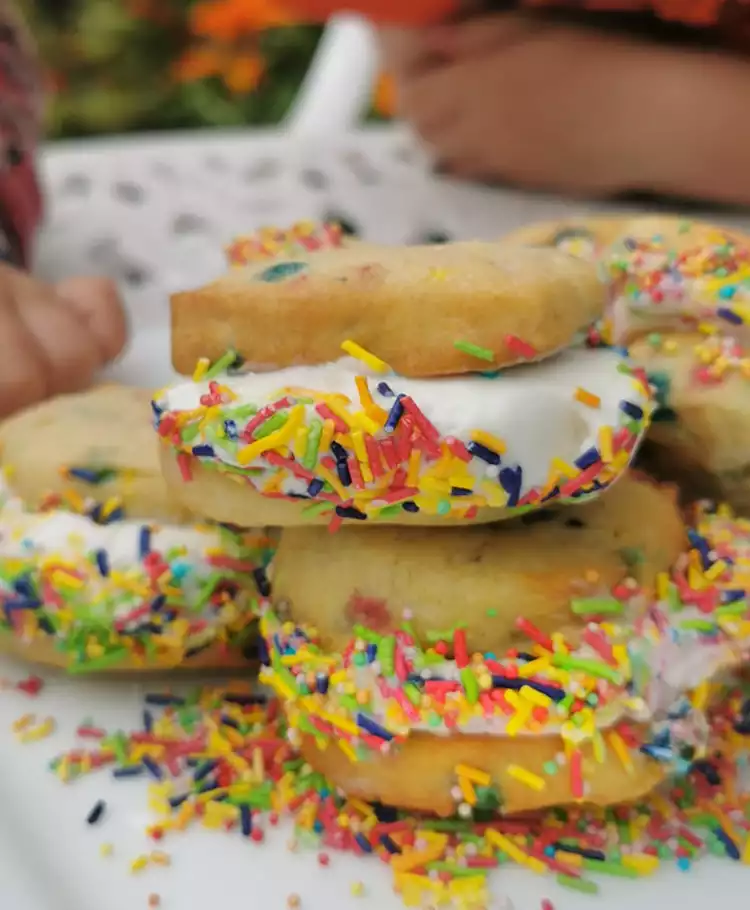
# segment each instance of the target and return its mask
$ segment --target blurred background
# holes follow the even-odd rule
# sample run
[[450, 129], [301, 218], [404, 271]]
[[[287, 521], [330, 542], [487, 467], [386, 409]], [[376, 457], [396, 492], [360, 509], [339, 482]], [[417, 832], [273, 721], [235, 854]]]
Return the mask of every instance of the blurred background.
[[[278, 122], [292, 101], [313, 56], [321, 30], [283, 21], [274, 0], [16, 0], [38, 42], [53, 90], [48, 115], [48, 130], [51, 138], [69, 138], [111, 133], [203, 127], [262, 126]], [[393, 107], [390, 81], [382, 76], [373, 97], [371, 119], [388, 118]]]

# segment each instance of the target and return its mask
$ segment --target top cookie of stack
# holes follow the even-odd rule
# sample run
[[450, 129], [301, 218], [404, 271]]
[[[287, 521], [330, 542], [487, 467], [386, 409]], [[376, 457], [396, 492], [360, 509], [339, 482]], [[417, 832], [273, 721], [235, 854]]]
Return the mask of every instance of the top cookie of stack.
[[605, 291], [592, 265], [555, 249], [510, 249], [494, 243], [459, 243], [439, 246], [395, 248], [300, 242], [291, 256], [263, 258], [263, 247], [249, 243], [250, 262], [204, 288], [175, 295], [172, 300], [172, 352], [175, 369], [194, 377], [165, 390], [154, 402], [157, 428], [164, 442], [164, 472], [180, 499], [194, 512], [237, 525], [321, 523], [374, 519], [384, 522], [421, 524], [495, 520], [558, 499], [563, 501], [597, 494], [624, 471], [649, 418], [649, 386], [619, 352], [585, 349], [587, 330], [604, 315]]

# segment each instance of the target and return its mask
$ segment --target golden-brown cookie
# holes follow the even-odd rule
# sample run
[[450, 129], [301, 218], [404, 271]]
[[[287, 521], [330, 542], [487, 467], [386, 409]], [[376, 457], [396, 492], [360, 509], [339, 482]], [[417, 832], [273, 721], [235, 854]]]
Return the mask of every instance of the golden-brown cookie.
[[656, 390], [659, 407], [649, 431], [649, 445], [644, 455], [652, 469], [685, 485], [687, 491], [697, 496], [710, 495], [728, 502], [743, 513], [750, 505], [750, 360], [744, 347], [728, 336], [688, 334], [652, 335], [633, 342], [629, 349], [633, 359], [644, 368]]
[[14, 491], [33, 509], [62, 496], [96, 500], [124, 510], [131, 518], [147, 518], [153, 521], [182, 522], [189, 519], [189, 513], [169, 491], [162, 478], [152, 425], [151, 394], [148, 390], [109, 384], [81, 393], [57, 397], [38, 404], [4, 421], [0, 426], [0, 463], [11, 480]]
[[[353, 763], [335, 744], [322, 740], [320, 748], [309, 734], [300, 739], [301, 752], [310, 765], [350, 797], [442, 816], [454, 815], [460, 802], [452, 792], [458, 785], [457, 767], [466, 766], [487, 775], [497, 796], [496, 806], [507, 815], [576, 802], [565, 760], [565, 742], [557, 736], [506, 738], [468, 735], [440, 737], [426, 733], [413, 733], [401, 747], [390, 754], [363, 758]], [[585, 803], [601, 806], [636, 801], [652, 790], [667, 777], [669, 768], [635, 751], [627, 768], [613, 754], [605, 761], [598, 761], [589, 742], [581, 747], [583, 771], [587, 784]], [[543, 782], [541, 787], [532, 786], [510, 773], [519, 768]], [[555, 774], [544, 773], [551, 765], [559, 768]]]
[[686, 546], [685, 528], [672, 489], [627, 475], [599, 499], [582, 505], [534, 512], [522, 519], [463, 529], [371, 528], [346, 527], [333, 536], [318, 528], [288, 528], [282, 533], [273, 568], [274, 599], [298, 622], [316, 627], [324, 649], [342, 649], [358, 626], [366, 626], [385, 636], [399, 630], [406, 617], [420, 641], [430, 630], [451, 630], [458, 621], [466, 626], [467, 648], [501, 652], [526, 640], [514, 621], [523, 616], [545, 633], [563, 632], [570, 637], [585, 624], [585, 617], [571, 614], [570, 599], [586, 602], [631, 577], [651, 588], [658, 573], [667, 571]]
[[172, 359], [175, 370], [191, 375], [201, 357], [216, 362], [231, 349], [252, 370], [265, 370], [338, 360], [343, 344], [351, 341], [405, 376], [426, 377], [495, 369], [544, 357], [566, 347], [602, 315], [606, 295], [594, 269], [588, 264], [549, 249], [507, 249], [496, 243], [460, 243], [417, 247], [359, 247], [310, 253], [287, 260], [261, 261], [233, 271], [208, 286], [172, 296]]

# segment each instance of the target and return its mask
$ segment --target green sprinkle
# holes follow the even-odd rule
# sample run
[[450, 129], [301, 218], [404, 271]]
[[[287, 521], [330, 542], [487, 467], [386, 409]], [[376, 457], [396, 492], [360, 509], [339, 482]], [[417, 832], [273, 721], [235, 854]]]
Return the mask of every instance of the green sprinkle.
[[557, 874], [556, 881], [562, 886], [571, 890], [589, 894], [597, 894], [599, 891], [599, 886], [595, 882], [581, 878], [577, 878], [562, 874]]
[[601, 861], [584, 858], [582, 864], [583, 868], [589, 871], [593, 871], [612, 876], [626, 878], [637, 878], [641, 877], [635, 869], [622, 865], [612, 861]]
[[469, 704], [476, 704], [479, 697], [479, 685], [472, 668], [467, 666], [460, 671], [460, 676], [466, 697]]
[[311, 419], [309, 427], [306, 447], [302, 462], [302, 466], [311, 471], [316, 466], [320, 442], [323, 429], [323, 422], [317, 419]]
[[387, 636], [382, 638], [378, 647], [378, 659], [379, 659], [383, 676], [388, 677], [393, 676], [395, 671], [394, 660], [396, 640], [394, 636]]
[[288, 422], [289, 416], [288, 412], [283, 410], [274, 414], [258, 426], [254, 431], [253, 436], [256, 438], [263, 438], [269, 435], [273, 432], [282, 427]]
[[547, 775], [552, 776], [558, 773], [559, 768], [556, 762], [552, 761], [548, 761], [544, 763], [543, 768], [544, 771]]
[[467, 341], [458, 340], [454, 342], [454, 346], [457, 350], [488, 362], [494, 362], [494, 353], [490, 350], [479, 346]]
[[333, 509], [334, 507], [331, 503], [323, 501], [311, 503], [302, 509], [302, 515], [307, 518], [315, 517], [325, 513]]
[[225, 372], [237, 361], [238, 356], [236, 351], [230, 349], [205, 372], [203, 380], [208, 381]]
[[617, 670], [602, 662], [596, 661], [592, 659], [578, 658], [560, 654], [554, 654], [552, 660], [553, 666], [570, 671], [573, 670], [578, 670], [593, 676], [603, 678], [613, 683], [618, 684], [622, 683], [622, 674]]
[[708, 620], [696, 619], [684, 620], [679, 623], [681, 629], [689, 631], [697, 631], [709, 634], [715, 633], [717, 631], [717, 627], [715, 623]]
[[609, 615], [622, 613], [624, 608], [622, 603], [614, 598], [590, 598], [572, 599], [570, 604], [572, 612], [577, 615], [592, 615], [605, 614]]

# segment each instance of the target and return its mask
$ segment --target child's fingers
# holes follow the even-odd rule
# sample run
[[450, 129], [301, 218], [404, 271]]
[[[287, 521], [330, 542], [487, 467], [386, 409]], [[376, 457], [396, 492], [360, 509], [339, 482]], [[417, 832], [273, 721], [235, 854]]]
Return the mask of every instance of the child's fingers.
[[22, 300], [19, 305], [19, 314], [36, 342], [40, 351], [46, 362], [48, 374], [48, 392], [52, 394], [62, 394], [81, 390], [89, 385], [95, 372], [101, 367], [102, 361], [98, 343], [83, 318], [45, 286], [41, 285], [36, 289], [34, 298]]
[[0, 335], [3, 352], [0, 358], [0, 416], [4, 416], [29, 405], [41, 399], [47, 394], [49, 366], [43, 351], [40, 350], [35, 338], [19, 315], [12, 297], [12, 292], [7, 287], [0, 289]]
[[114, 283], [107, 279], [92, 277], [82, 277], [64, 280], [55, 286], [55, 290], [75, 311], [86, 324], [98, 344], [101, 356], [101, 365], [109, 362], [121, 353], [127, 338], [127, 323], [120, 296]]
[[470, 54], [480, 54], [514, 45], [541, 31], [545, 27], [540, 21], [523, 14], [513, 13], [499, 14], [471, 18], [459, 23], [448, 23], [436, 25], [424, 30], [422, 40], [425, 49], [434, 53], [452, 59]]

